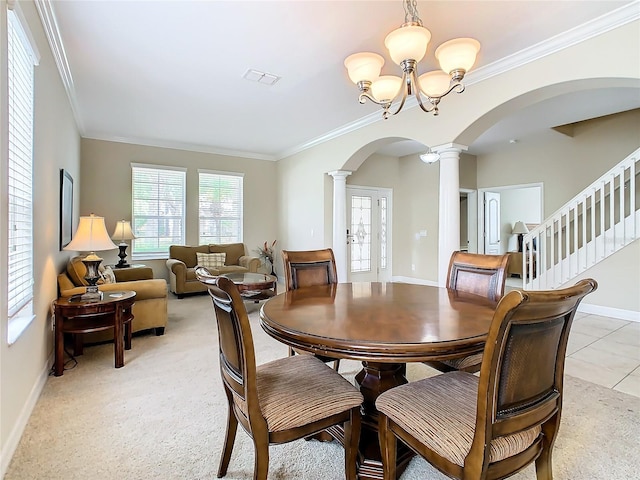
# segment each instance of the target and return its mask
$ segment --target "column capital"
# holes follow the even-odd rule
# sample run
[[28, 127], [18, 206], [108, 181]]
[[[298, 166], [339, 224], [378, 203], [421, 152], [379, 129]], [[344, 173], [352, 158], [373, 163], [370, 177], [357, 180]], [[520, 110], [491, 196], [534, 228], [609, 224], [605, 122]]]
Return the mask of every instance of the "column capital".
[[335, 179], [340, 178], [345, 178], [353, 173], [351, 172], [353, 171], [336, 170], [328, 172], [327, 173]]
[[431, 151], [439, 154], [457, 152], [458, 154], [464, 152], [468, 150], [468, 146], [460, 144], [454, 143], [448, 143], [440, 145], [431, 147]]

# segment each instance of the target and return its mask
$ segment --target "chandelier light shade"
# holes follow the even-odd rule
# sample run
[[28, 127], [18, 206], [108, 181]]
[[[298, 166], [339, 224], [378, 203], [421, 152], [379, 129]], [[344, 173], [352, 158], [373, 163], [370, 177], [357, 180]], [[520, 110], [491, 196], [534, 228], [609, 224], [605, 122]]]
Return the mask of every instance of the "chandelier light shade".
[[117, 268], [126, 268], [130, 266], [126, 261], [127, 254], [126, 250], [129, 245], [125, 242], [136, 238], [132, 231], [130, 221], [122, 220], [117, 222], [117, 223], [111, 238], [119, 242], [118, 246], [119, 250], [119, 255], [120, 261], [114, 266]]
[[97, 282], [100, 277], [99, 270], [99, 266], [102, 260], [95, 252], [98, 251], [111, 250], [117, 248], [110, 238], [105, 225], [104, 218], [92, 214], [89, 216], [81, 216], [75, 233], [70, 243], [62, 249], [67, 250], [86, 252], [90, 252], [82, 261], [86, 267], [86, 273], [84, 278], [88, 285], [86, 289], [86, 293], [81, 296], [82, 301], [101, 300], [101, 292], [98, 291]]
[[385, 61], [380, 55], [369, 52], [353, 54], [346, 58], [344, 63], [351, 81], [355, 83], [360, 91], [359, 102], [364, 103], [369, 100], [383, 107], [383, 118], [387, 119], [390, 115], [391, 106], [396, 105], [393, 115], [399, 114], [409, 95], [414, 95], [421, 110], [438, 115], [440, 100], [453, 91], [461, 94], [464, 90], [463, 78], [473, 66], [480, 48], [480, 43], [472, 38], [460, 38], [447, 41], [436, 49], [435, 56], [439, 62], [441, 70], [426, 73], [418, 77], [417, 64], [425, 57], [431, 37], [430, 31], [424, 27], [417, 11], [416, 0], [404, 0], [405, 22], [386, 36], [384, 43], [393, 62], [402, 68], [402, 77], [388, 76], [379, 76]]
[[439, 153], [434, 152], [429, 148], [430, 149], [426, 152], [420, 155], [420, 159], [424, 162], [428, 164], [434, 163], [438, 161], [440, 157]]

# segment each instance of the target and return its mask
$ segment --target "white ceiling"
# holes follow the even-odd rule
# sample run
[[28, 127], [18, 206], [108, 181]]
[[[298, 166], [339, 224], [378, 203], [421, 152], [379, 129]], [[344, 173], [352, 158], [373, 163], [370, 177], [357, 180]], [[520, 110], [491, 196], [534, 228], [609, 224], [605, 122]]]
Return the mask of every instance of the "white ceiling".
[[[349, 80], [342, 62], [347, 55], [360, 51], [376, 51], [387, 58], [383, 74], [398, 71], [386, 54], [383, 43], [385, 35], [404, 21], [402, 1], [186, 1], [125, 1], [37, 0], [56, 16], [59, 39], [66, 56], [70, 95], [81, 132], [84, 137], [241, 155], [254, 158], [277, 159], [367, 119], [378, 119], [379, 107], [370, 103], [359, 105], [357, 88]], [[419, 64], [420, 73], [437, 68], [432, 52], [440, 43], [455, 37], [471, 35], [483, 44], [474, 70], [480, 72], [540, 42], [558, 42], [558, 36], [577, 26], [593, 25], [623, 9], [626, 15], [638, 15], [640, 3], [631, 0], [475, 1], [418, 1], [418, 10], [425, 26], [433, 33], [426, 59]], [[638, 90], [626, 89], [617, 91], [603, 91], [596, 101], [573, 94], [564, 100], [544, 104], [503, 121], [485, 133], [470, 147], [470, 153], [482, 153], [496, 144], [553, 126], [640, 106]], [[242, 79], [248, 69], [255, 69], [282, 77], [273, 87]], [[389, 154], [415, 153], [424, 146], [404, 142], [384, 150]], [[573, 109], [575, 103], [591, 108]], [[576, 112], [570, 119], [565, 113]]]

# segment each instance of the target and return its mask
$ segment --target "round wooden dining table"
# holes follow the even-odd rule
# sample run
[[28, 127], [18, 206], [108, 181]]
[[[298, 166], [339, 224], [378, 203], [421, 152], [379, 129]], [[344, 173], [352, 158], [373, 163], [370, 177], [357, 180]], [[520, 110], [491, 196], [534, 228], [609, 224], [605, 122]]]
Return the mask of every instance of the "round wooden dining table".
[[[477, 296], [432, 286], [398, 283], [362, 282], [307, 287], [286, 292], [270, 299], [261, 307], [260, 315], [262, 328], [272, 337], [290, 346], [324, 357], [358, 360], [362, 361], [363, 369], [354, 377], [364, 398], [361, 441], [359, 446], [358, 479], [382, 479], [382, 467], [378, 439], [377, 411], [375, 407], [375, 399], [388, 389], [406, 383], [406, 363], [456, 358], [483, 351], [485, 342], [497, 303]], [[398, 476], [402, 472], [413, 455], [410, 450], [398, 448]], [[332, 436], [341, 441], [340, 431], [332, 432]]]

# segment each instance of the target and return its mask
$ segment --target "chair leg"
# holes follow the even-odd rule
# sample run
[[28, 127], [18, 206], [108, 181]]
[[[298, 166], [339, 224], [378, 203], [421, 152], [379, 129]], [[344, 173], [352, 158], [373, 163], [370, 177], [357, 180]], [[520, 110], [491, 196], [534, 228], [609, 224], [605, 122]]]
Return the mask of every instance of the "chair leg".
[[544, 446], [541, 453], [535, 462], [536, 470], [536, 476], [537, 480], [553, 480], [552, 468], [552, 464], [551, 449]]
[[224, 446], [221, 458], [217, 475], [218, 478], [222, 478], [226, 475], [232, 452], [238, 425], [238, 421], [233, 412], [233, 408], [231, 404], [228, 405], [228, 420]]
[[338, 371], [339, 369], [340, 363], [340, 359], [338, 359], [334, 361], [333, 366], [335, 371]]
[[291, 347], [288, 348], [289, 356], [294, 356], [295, 354], [295, 352], [293, 348]]
[[389, 418], [385, 415], [379, 412], [379, 439], [383, 468], [383, 480], [396, 480], [397, 443], [395, 436], [389, 427]]
[[361, 428], [361, 420], [360, 407], [354, 407], [351, 411], [350, 421], [345, 423], [344, 428], [345, 463], [345, 476], [346, 480], [357, 480], [357, 475], [356, 466], [358, 454], [358, 450]]
[[253, 437], [254, 447], [254, 480], [267, 480], [269, 461], [269, 446], [268, 439], [261, 441], [255, 437]]

